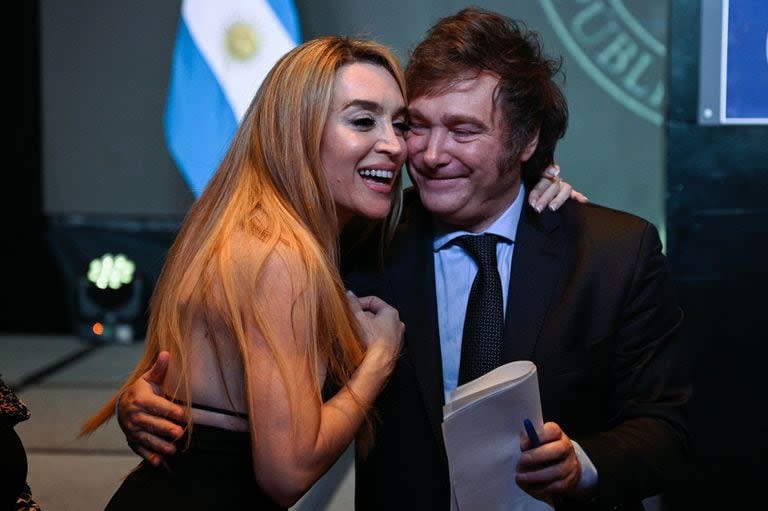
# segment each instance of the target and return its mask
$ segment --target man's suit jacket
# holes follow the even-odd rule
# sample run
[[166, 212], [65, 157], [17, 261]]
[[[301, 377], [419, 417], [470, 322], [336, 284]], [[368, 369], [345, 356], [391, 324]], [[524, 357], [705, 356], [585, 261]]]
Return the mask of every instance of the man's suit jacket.
[[[655, 227], [636, 216], [595, 205], [568, 201], [559, 211], [539, 213], [525, 205], [517, 231], [506, 315], [506, 331], [502, 362], [531, 359], [537, 366], [544, 420], [558, 422], [566, 434], [580, 444], [596, 466], [599, 476], [599, 495], [587, 505], [562, 502], [557, 509], [640, 509], [640, 499], [659, 492], [681, 471], [687, 447], [687, 429], [683, 410], [690, 393], [681, 346], [675, 335], [682, 320]], [[348, 285], [360, 294], [378, 294], [398, 309], [406, 330], [403, 350], [389, 382], [377, 402], [375, 447], [365, 456], [358, 456], [356, 475], [356, 509], [385, 509], [449, 510], [448, 466], [441, 430], [444, 395], [436, 307], [431, 218], [412, 191], [407, 198], [401, 226], [386, 254], [384, 268], [376, 267], [374, 250], [353, 260], [345, 273]]]

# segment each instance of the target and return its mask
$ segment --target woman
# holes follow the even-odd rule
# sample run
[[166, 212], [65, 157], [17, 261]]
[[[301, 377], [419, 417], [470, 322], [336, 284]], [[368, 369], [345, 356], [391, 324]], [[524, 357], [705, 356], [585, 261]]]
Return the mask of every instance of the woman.
[[384, 47], [368, 41], [329, 37], [306, 42], [281, 59], [266, 78], [243, 120], [224, 162], [193, 208], [171, 250], [153, 296], [145, 355], [125, 385], [82, 430], [88, 434], [111, 417], [119, 393], [139, 380], [162, 350], [169, 350], [171, 362], [161, 392], [185, 406], [185, 435], [163, 467], [145, 462], [131, 474], [112, 499], [107, 509], [211, 508], [246, 504], [267, 509], [288, 507], [297, 501], [356, 437], [363, 450], [371, 440], [367, 411], [387, 380], [400, 347], [403, 326], [395, 310], [377, 298], [345, 295], [338, 271], [338, 238], [340, 230], [355, 217], [383, 220], [385, 234], [394, 231], [400, 202], [400, 170], [405, 159], [406, 99], [403, 76], [396, 58]]
[[[240, 504], [282, 509], [291, 505], [336, 461], [366, 420], [366, 412], [387, 379], [400, 346], [403, 327], [395, 310], [376, 298], [346, 296], [337, 268], [339, 230], [356, 215], [383, 220], [399, 199], [400, 171], [406, 156], [404, 132], [407, 127], [403, 78], [398, 62], [390, 52], [375, 43], [334, 37], [311, 41], [291, 51], [275, 65], [252, 102], [218, 171], [190, 212], [168, 256], [152, 300], [145, 354], [125, 386], [145, 372], [162, 349], [172, 353], [164, 393], [186, 406], [187, 428], [181, 452], [161, 468], [145, 464], [127, 478], [107, 509], [148, 509], [174, 507], [195, 509]], [[82, 428], [87, 434], [111, 417], [115, 398]], [[321, 390], [330, 384], [337, 392], [324, 402]]]

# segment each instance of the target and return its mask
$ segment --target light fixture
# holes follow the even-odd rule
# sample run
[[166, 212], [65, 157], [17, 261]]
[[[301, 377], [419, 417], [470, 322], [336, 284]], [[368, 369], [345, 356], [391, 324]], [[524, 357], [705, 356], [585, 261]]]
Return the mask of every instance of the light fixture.
[[136, 336], [136, 322], [142, 318], [144, 301], [144, 288], [143, 281], [136, 270], [136, 264], [125, 254], [108, 252], [89, 261], [86, 274], [78, 277], [77, 297], [79, 321], [79, 334], [84, 337], [107, 341], [132, 342]]

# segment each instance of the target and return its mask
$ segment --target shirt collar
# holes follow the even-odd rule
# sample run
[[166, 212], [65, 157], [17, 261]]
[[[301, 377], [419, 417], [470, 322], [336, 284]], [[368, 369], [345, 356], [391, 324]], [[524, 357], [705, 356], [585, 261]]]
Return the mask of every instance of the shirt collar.
[[436, 252], [449, 245], [452, 240], [459, 236], [467, 234], [483, 234], [488, 233], [497, 235], [514, 243], [517, 228], [521, 214], [526, 192], [524, 185], [521, 183], [517, 197], [507, 209], [494, 223], [481, 233], [472, 233], [462, 230], [456, 230], [452, 227], [439, 221], [435, 221], [435, 236], [433, 240], [433, 250]]

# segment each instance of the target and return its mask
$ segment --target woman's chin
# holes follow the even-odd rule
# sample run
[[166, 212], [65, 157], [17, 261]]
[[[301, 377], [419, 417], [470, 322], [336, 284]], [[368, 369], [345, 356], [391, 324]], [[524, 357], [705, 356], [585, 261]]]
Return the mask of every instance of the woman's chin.
[[367, 219], [372, 221], [381, 220], [385, 219], [389, 213], [391, 208], [391, 201], [386, 201], [385, 203], [379, 204], [370, 204], [362, 211], [361, 211], [360, 215]]

